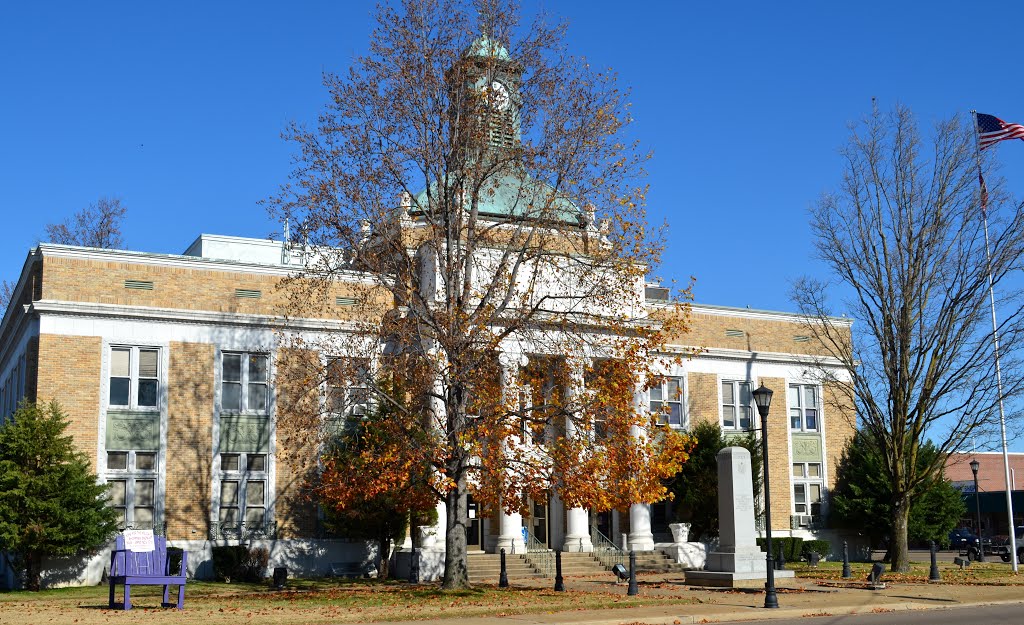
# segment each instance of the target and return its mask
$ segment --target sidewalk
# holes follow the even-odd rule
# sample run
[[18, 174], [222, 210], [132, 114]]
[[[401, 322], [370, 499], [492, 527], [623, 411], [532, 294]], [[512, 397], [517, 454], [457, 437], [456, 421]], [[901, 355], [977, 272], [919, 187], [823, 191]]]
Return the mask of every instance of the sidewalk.
[[[795, 579], [778, 588], [779, 609], [763, 609], [764, 591], [715, 590], [684, 586], [678, 574], [644, 575], [639, 582], [640, 597], [671, 596], [694, 598], [699, 604], [563, 612], [457, 619], [458, 625], [547, 625], [568, 624], [617, 625], [628, 623], [659, 625], [789, 619], [811, 616], [833, 616], [846, 614], [930, 609], [1013, 603], [1024, 603], [1024, 586], [994, 586], [899, 583], [878, 591], [868, 590], [857, 582], [840, 588], [820, 586], [809, 580]], [[566, 578], [566, 589], [594, 592], [626, 593], [627, 588], [600, 578]], [[452, 619], [408, 621], [400, 625], [452, 625]]]

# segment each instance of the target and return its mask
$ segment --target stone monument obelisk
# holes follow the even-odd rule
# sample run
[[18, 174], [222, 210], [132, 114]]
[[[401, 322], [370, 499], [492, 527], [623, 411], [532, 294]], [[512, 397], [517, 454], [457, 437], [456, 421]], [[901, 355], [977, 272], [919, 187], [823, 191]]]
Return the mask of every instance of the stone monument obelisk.
[[[757, 545], [754, 518], [754, 497], [752, 483], [752, 469], [749, 451], [741, 447], [726, 447], [717, 454], [719, 526], [719, 546], [707, 556], [704, 571], [686, 571], [686, 584], [731, 587], [754, 587], [767, 578], [766, 555]], [[775, 577], [794, 577], [793, 571], [775, 571]]]

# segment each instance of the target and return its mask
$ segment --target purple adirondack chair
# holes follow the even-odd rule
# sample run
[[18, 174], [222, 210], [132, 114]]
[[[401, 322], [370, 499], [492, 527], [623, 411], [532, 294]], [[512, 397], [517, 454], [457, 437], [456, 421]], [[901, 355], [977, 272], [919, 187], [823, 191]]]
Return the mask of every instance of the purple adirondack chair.
[[115, 588], [117, 584], [124, 584], [124, 610], [131, 610], [130, 590], [132, 585], [163, 585], [163, 607], [170, 607], [169, 598], [169, 586], [178, 585], [177, 609], [183, 609], [187, 564], [187, 551], [183, 551], [179, 571], [173, 573], [169, 570], [165, 536], [154, 536], [155, 550], [148, 552], [135, 552], [125, 549], [123, 536], [117, 535], [115, 548], [112, 552], [109, 579], [109, 607], [114, 608]]

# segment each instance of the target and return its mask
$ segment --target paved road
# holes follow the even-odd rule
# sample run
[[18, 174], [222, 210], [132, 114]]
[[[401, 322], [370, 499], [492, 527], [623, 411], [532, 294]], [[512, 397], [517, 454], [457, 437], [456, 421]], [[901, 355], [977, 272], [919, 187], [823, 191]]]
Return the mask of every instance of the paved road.
[[[846, 615], [822, 617], [807, 617], [799, 619], [799, 625], [982, 625], [1019, 625], [1024, 622], [1024, 606], [1018, 605], [999, 605], [914, 611], [895, 611], [882, 613]], [[746, 623], [771, 623], [777, 625], [778, 621], [760, 620]]]

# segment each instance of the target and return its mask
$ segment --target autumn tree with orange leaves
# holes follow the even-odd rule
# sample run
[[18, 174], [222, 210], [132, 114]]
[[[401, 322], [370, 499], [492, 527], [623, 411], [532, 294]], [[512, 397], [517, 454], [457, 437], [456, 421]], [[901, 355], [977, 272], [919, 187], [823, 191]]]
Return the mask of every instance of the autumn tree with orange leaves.
[[664, 234], [646, 225], [643, 164], [648, 157], [629, 136], [629, 96], [613, 75], [569, 54], [564, 47], [565, 24], [540, 18], [522, 23], [515, 7], [498, 0], [411, 0], [380, 8], [367, 55], [355, 59], [345, 74], [324, 76], [331, 97], [314, 128], [292, 125], [285, 136], [298, 147], [290, 180], [268, 204], [272, 214], [289, 225], [290, 257], [298, 271], [287, 284], [292, 332], [278, 368], [278, 435], [285, 449], [307, 451], [311, 465], [320, 460], [332, 427], [386, 404], [388, 417], [375, 425], [385, 453], [361, 456], [358, 474], [321, 471], [319, 488], [331, 490], [335, 504], [401, 489], [414, 474], [422, 491], [446, 506], [444, 589], [468, 588], [466, 558], [469, 493], [488, 510], [526, 513], [525, 497], [557, 496], [567, 506], [603, 511], [658, 501], [670, 496], [662, 481], [679, 470], [693, 444], [685, 434], [656, 426], [644, 393], [681, 354], [664, 351], [665, 337], [686, 332], [688, 289], [671, 312], [651, 318], [645, 305], [645, 275], [658, 261]]

